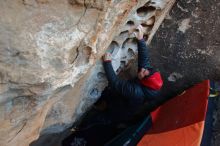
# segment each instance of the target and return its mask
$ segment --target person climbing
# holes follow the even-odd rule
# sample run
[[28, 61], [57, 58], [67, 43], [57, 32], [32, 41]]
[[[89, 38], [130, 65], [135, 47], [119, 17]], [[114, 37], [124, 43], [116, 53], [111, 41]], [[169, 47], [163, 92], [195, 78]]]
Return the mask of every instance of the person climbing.
[[[137, 39], [138, 55], [138, 69], [137, 78], [130, 80], [123, 80], [118, 77], [114, 71], [111, 62], [111, 55], [110, 53], [106, 53], [103, 57], [103, 63], [104, 69], [106, 73], [107, 79], [109, 83], [109, 88], [110, 92], [114, 92], [127, 101], [129, 105], [134, 110], [129, 114], [135, 114], [135, 113], [140, 105], [141, 105], [145, 102], [152, 100], [160, 94], [160, 90], [163, 84], [163, 81], [159, 72], [151, 66], [149, 56], [149, 50], [147, 46], [143, 37], [144, 33], [143, 28], [140, 24], [137, 28], [138, 32], [134, 32]], [[111, 97], [109, 97], [109, 102], [111, 102]]]
[[94, 104], [93, 108], [89, 111], [86, 117], [80, 124], [78, 127], [79, 131], [77, 131], [64, 140], [62, 144], [64, 146], [74, 146], [80, 143], [87, 146], [102, 145], [117, 134], [122, 130], [120, 125], [125, 125], [129, 126], [129, 123], [140, 108], [146, 102], [153, 100], [160, 94], [160, 90], [163, 84], [163, 81], [159, 72], [152, 67], [149, 60], [148, 48], [143, 37], [143, 29], [141, 25], [137, 27], [138, 31], [135, 35], [137, 39], [138, 55], [138, 71], [136, 79], [124, 80], [119, 78], [113, 69], [111, 61], [112, 61], [110, 53], [106, 53], [103, 57], [103, 64], [107, 79], [109, 84], [104, 90], [101, 95], [98, 101]]

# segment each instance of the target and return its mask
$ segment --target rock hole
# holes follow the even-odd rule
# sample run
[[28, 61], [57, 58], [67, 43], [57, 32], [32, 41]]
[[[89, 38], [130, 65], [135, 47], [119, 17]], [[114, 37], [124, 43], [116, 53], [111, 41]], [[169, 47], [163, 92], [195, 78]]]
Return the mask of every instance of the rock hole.
[[154, 24], [155, 20], [155, 16], [154, 16], [150, 18], [145, 22], [140, 24], [144, 27], [152, 27]]
[[148, 38], [148, 35], [145, 34], [143, 37], [146, 42]]
[[116, 71], [117, 75], [118, 74], [124, 69], [126, 65], [126, 61], [122, 60], [124, 61], [120, 61], [120, 65]]
[[143, 26], [141, 27], [148, 27], [148, 25], [144, 23], [140, 24]]
[[166, 3], [166, 1], [162, 1], [158, 0], [160, 1], [156, 0], [151, 0], [149, 4], [147, 5], [152, 6], [157, 8], [155, 9], [163, 9], [165, 7]]
[[92, 49], [92, 48], [87, 46], [87, 47], [84, 48], [83, 51], [84, 56], [87, 58], [91, 55]]
[[151, 6], [146, 7], [148, 6], [144, 6], [137, 9], [137, 15], [140, 17], [145, 17], [146, 16], [150, 13], [156, 10], [156, 8]]
[[129, 22], [128, 20], [124, 27], [121, 28], [121, 31], [124, 31], [129, 30], [135, 26], [135, 25], [134, 21], [129, 20]]
[[149, 4], [153, 5], [157, 4], [153, 1]]
[[138, 29], [134, 29], [134, 32], [137, 33], [140, 31]]
[[108, 52], [112, 54], [112, 56], [114, 56], [118, 53], [119, 49], [119, 45], [116, 41], [112, 41], [108, 48]]
[[155, 20], [155, 16], [154, 16], [150, 18], [146, 21], [146, 25], [151, 26], [154, 24]]
[[123, 42], [122, 47], [122, 49], [131, 48], [136, 48], [137, 46], [136, 39], [128, 38]]
[[89, 95], [93, 98], [98, 98], [99, 96], [99, 92], [97, 88], [93, 88], [89, 93]]
[[129, 48], [128, 51], [128, 57], [131, 58], [135, 56], [135, 54], [133, 50], [134, 49]]
[[120, 68], [122, 69], [126, 66], [126, 62], [124, 61], [120, 61]]
[[122, 47], [123, 48], [125, 48], [125, 45], [132, 40], [128, 38], [123, 42]]
[[97, 78], [100, 79], [104, 79], [105, 78], [105, 74], [102, 72], [98, 72], [97, 74]]
[[84, 65], [89, 63], [90, 57], [92, 53], [92, 48], [88, 46], [85, 47], [81, 50], [78, 52], [77, 60], [76, 61], [76, 66]]
[[129, 22], [128, 20], [126, 24], [129, 26], [134, 26], [136, 24], [134, 22], [130, 20]]
[[129, 35], [129, 31], [127, 30], [128, 31], [124, 31], [119, 34], [120, 37], [128, 36]]

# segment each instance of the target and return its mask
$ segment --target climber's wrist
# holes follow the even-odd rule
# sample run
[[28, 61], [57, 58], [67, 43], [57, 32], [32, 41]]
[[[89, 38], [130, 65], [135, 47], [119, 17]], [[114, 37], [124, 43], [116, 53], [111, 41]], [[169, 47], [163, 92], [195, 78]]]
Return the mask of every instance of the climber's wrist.
[[112, 58], [111, 59], [111, 54], [109, 53], [105, 53], [103, 57], [103, 61], [106, 62], [111, 62]]
[[143, 37], [137, 40], [141, 42], [142, 41], [146, 42], [145, 41]]
[[103, 62], [111, 62], [113, 60], [103, 60]]

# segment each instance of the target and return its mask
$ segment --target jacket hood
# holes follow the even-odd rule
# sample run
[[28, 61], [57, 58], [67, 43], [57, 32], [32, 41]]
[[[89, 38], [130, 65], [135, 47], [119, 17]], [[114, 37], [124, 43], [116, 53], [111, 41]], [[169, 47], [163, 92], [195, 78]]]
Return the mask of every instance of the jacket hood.
[[159, 72], [156, 72], [154, 73], [150, 76], [146, 78], [146, 77], [140, 80], [141, 84], [145, 86], [154, 90], [158, 90], [162, 87], [163, 83], [163, 81]]

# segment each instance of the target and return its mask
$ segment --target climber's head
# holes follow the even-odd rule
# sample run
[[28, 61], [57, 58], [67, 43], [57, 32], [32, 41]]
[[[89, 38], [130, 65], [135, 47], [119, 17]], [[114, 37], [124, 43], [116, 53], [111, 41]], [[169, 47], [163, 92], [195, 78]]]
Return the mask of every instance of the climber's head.
[[160, 72], [149, 73], [151, 72], [147, 69], [141, 69], [138, 73], [138, 77], [140, 81], [140, 82], [142, 85], [154, 90], [160, 90], [163, 84], [163, 82], [162, 78], [160, 74]]

